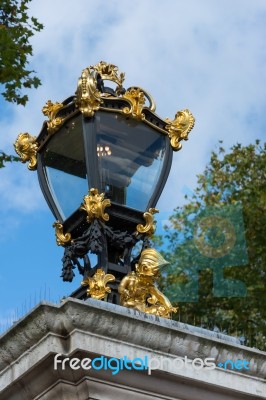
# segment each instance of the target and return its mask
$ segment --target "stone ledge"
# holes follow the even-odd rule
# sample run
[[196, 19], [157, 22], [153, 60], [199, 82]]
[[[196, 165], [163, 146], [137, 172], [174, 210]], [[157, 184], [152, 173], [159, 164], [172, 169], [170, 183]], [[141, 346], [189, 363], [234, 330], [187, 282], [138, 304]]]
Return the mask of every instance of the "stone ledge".
[[[235, 339], [230, 337], [161, 318], [156, 317], [118, 306], [91, 299], [85, 302], [73, 299], [66, 299], [61, 305], [42, 303], [25, 316], [0, 338], [0, 390], [4, 393], [18, 389], [22, 384], [26, 387], [31, 389], [35, 396], [41, 388], [40, 382], [35, 389], [36, 375], [33, 380], [31, 369], [36, 371], [41, 369], [46, 365], [50, 372], [41, 382], [51, 385], [59, 378], [52, 370], [54, 354], [59, 353], [75, 356], [80, 351], [83, 358], [96, 354], [119, 358], [126, 355], [130, 358], [146, 356], [163, 357], [168, 360], [186, 356], [190, 359], [211, 357], [216, 359], [245, 359], [250, 360], [250, 371], [243, 373], [222, 370], [218, 368], [212, 371], [187, 369], [177, 371], [167, 365], [154, 373], [152, 378], [146, 376], [142, 384], [141, 375], [138, 383], [142, 388], [154, 382], [158, 392], [162, 389], [155, 378], [158, 374], [159, 382], [163, 380], [167, 383], [164, 395], [174, 399], [173, 392], [178, 386], [181, 391], [180, 382], [187, 382], [190, 392], [194, 387], [209, 386], [208, 391], [214, 391], [216, 399], [258, 398], [262, 399], [263, 393], [266, 389], [263, 379], [266, 375], [265, 353], [239, 345]], [[230, 397], [222, 395], [225, 389], [235, 394]], [[176, 382], [170, 391], [171, 375]], [[109, 383], [115, 377], [109, 376], [105, 377]], [[119, 378], [121, 382], [128, 374], [121, 375]], [[75, 382], [83, 377], [76, 375], [74, 380]], [[193, 398], [202, 398], [194, 393]], [[9, 396], [2, 399], [14, 399]], [[126, 379], [123, 385], [127, 385]]]
[[[265, 353], [239, 344], [236, 338], [170, 320], [153, 316], [123, 307], [96, 300], [90, 299], [86, 302], [69, 298], [59, 305], [45, 302], [41, 303], [16, 323], [4, 334], [0, 338], [1, 357], [0, 362], [0, 371], [8, 365], [47, 334], [53, 333], [66, 337], [75, 329], [79, 329], [109, 337], [115, 337], [119, 336], [120, 340], [130, 340], [135, 344], [147, 346], [154, 350], [159, 349], [164, 352], [180, 356], [187, 356], [191, 358], [200, 357], [212, 357], [217, 358], [218, 355], [228, 358], [237, 359], [233, 356], [254, 360], [252, 367], [255, 376], [265, 378], [266, 372]], [[160, 334], [164, 334], [165, 342], [161, 343]], [[134, 333], [131, 331], [134, 325]]]

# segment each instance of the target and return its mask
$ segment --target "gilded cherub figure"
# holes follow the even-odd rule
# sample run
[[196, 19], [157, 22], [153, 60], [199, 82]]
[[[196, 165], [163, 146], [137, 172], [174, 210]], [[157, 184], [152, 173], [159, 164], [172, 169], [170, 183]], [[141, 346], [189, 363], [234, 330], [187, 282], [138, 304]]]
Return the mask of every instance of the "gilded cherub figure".
[[161, 254], [154, 249], [149, 248], [142, 251], [139, 261], [135, 267], [135, 272], [133, 271], [123, 278], [119, 286], [118, 290], [120, 294], [120, 304], [123, 306], [136, 309], [140, 311], [167, 318], [170, 318], [172, 312], [176, 312], [178, 310], [173, 307], [167, 297], [156, 287], [155, 282], [159, 272], [159, 268], [168, 264], [168, 262], [163, 258]]

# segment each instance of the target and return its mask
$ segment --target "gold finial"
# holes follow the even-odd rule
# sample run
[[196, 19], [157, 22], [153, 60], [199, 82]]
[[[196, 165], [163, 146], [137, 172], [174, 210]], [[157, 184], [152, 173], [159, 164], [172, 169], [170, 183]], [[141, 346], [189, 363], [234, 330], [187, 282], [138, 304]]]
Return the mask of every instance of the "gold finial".
[[169, 264], [162, 256], [161, 254], [154, 249], [146, 249], [142, 251], [139, 261], [136, 265], [136, 272], [132, 272], [122, 279], [118, 289], [120, 296], [120, 302], [123, 306], [136, 309], [143, 312], [167, 318], [170, 318], [172, 312], [177, 312], [177, 308], [173, 307], [168, 299], [155, 285], [155, 280], [159, 272], [159, 268], [168, 264]]
[[105, 298], [106, 294], [110, 293], [111, 289], [107, 286], [106, 286], [108, 282], [112, 282], [115, 281], [115, 276], [111, 274], [105, 274], [105, 272], [101, 269], [97, 269], [97, 270], [93, 277], [89, 277], [82, 281], [81, 284], [83, 286], [90, 286], [87, 290], [87, 295], [89, 295], [93, 298], [100, 300]]
[[76, 105], [80, 110], [85, 117], [92, 117], [95, 111], [99, 109], [102, 102], [101, 95], [100, 91], [97, 88], [97, 84], [96, 73], [95, 71], [91, 71], [91, 67], [85, 68], [82, 72], [81, 76], [78, 81], [78, 85], [76, 93]]
[[156, 227], [154, 223], [154, 216], [152, 216], [156, 213], [159, 213], [159, 210], [155, 208], [150, 208], [149, 211], [144, 213], [143, 216], [145, 220], [146, 224], [145, 225], [139, 224], [137, 226], [137, 231], [142, 234], [145, 233], [149, 236], [153, 235], [156, 229]]
[[71, 234], [69, 233], [64, 234], [63, 229], [63, 225], [58, 221], [56, 221], [53, 225], [54, 229], [55, 227], [55, 231], [56, 241], [58, 246], [64, 246], [70, 242], [71, 240]]
[[37, 158], [38, 144], [35, 136], [32, 136], [28, 133], [21, 133], [17, 138], [15, 144], [14, 142], [14, 147], [17, 154], [21, 157], [21, 161], [24, 163], [28, 161], [29, 161], [28, 168], [30, 170], [36, 170], [37, 166]]
[[102, 61], [99, 62], [99, 63], [94, 66], [92, 66], [88, 67], [92, 70], [96, 71], [100, 74], [102, 79], [109, 80], [115, 82], [118, 86], [119, 87], [115, 90], [117, 91], [122, 88], [123, 83], [125, 78], [125, 73], [120, 73], [120, 76], [118, 67], [112, 64]]
[[105, 212], [105, 208], [111, 206], [111, 203], [109, 199], [104, 199], [104, 193], [100, 194], [98, 193], [98, 189], [91, 188], [89, 192], [89, 195], [84, 196], [84, 203], [81, 205], [80, 209], [86, 211], [87, 213], [87, 222], [91, 223], [90, 222], [94, 219], [97, 218], [104, 220], [102, 221], [108, 221], [109, 219], [109, 215]]
[[95, 114], [93, 113], [98, 110], [103, 102], [102, 97], [103, 95], [98, 88], [98, 83], [97, 79], [99, 73], [102, 80], [107, 80], [115, 82], [118, 85], [116, 89], [116, 94], [120, 95], [122, 91], [122, 85], [124, 80], [125, 74], [123, 73], [119, 73], [118, 67], [112, 64], [102, 61], [97, 64], [93, 66], [88, 67], [83, 70], [81, 76], [78, 81], [78, 85], [76, 93], [76, 104], [77, 106], [85, 117], [91, 117]]
[[181, 149], [182, 145], [180, 144], [181, 140], [187, 140], [189, 132], [191, 131], [195, 123], [195, 119], [191, 112], [187, 109], [184, 110], [178, 111], [175, 116], [175, 118], [172, 122], [168, 117], [166, 120], [167, 126], [166, 124], [165, 128], [168, 132], [168, 133], [173, 150], [177, 151]]

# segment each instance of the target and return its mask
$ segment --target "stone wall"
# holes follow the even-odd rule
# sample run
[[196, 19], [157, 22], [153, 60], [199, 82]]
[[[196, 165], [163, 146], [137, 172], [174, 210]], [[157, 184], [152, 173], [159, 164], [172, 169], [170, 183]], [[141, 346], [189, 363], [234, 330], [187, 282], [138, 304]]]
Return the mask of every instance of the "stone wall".
[[[59, 305], [41, 303], [17, 323], [0, 338], [0, 400], [50, 400], [54, 399], [73, 400], [157, 400], [161, 399], [176, 400], [236, 400], [265, 399], [266, 387], [266, 357], [265, 353], [241, 345], [232, 337], [145, 314], [119, 306], [91, 299], [85, 302], [69, 298]], [[54, 359], [56, 354], [63, 354], [58, 359], [62, 361], [66, 357], [82, 360], [86, 358], [94, 359], [103, 356], [101, 360], [120, 359], [126, 357], [131, 360], [135, 359], [161, 361], [157, 369], [151, 371], [130, 369], [131, 363], [126, 363], [127, 367], [114, 375], [114, 370], [75, 369], [70, 368], [69, 361], [65, 362], [65, 370], [60, 364], [54, 369]], [[229, 360], [247, 360], [249, 369], [231, 369], [231, 363], [226, 369], [217, 366], [219, 362]], [[216, 367], [210, 370], [197, 362], [198, 369], [191, 364], [191, 360], [198, 358], [204, 359], [209, 357], [214, 358]], [[181, 366], [186, 357], [186, 365]]]

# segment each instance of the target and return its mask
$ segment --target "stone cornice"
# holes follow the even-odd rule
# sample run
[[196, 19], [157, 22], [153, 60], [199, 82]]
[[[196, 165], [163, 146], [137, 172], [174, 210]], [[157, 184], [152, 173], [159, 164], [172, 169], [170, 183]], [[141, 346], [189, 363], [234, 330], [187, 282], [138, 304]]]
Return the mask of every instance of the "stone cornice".
[[[43, 339], [47, 334], [54, 334], [66, 339], [75, 329], [98, 335], [102, 337], [112, 338], [131, 343], [139, 347], [145, 348], [174, 356], [192, 358], [199, 357], [203, 358], [208, 357], [230, 359], [234, 360], [241, 359], [250, 359], [250, 371], [245, 372], [257, 378], [265, 378], [266, 370], [265, 353], [260, 351], [237, 344], [235, 339], [228, 336], [198, 328], [177, 322], [145, 314], [119, 306], [91, 299], [86, 302], [69, 298], [59, 305], [42, 302], [0, 337], [0, 347], [1, 351], [0, 366], [0, 372], [17, 360], [19, 356]], [[66, 353], [67, 351], [67, 339], [66, 341]]]

